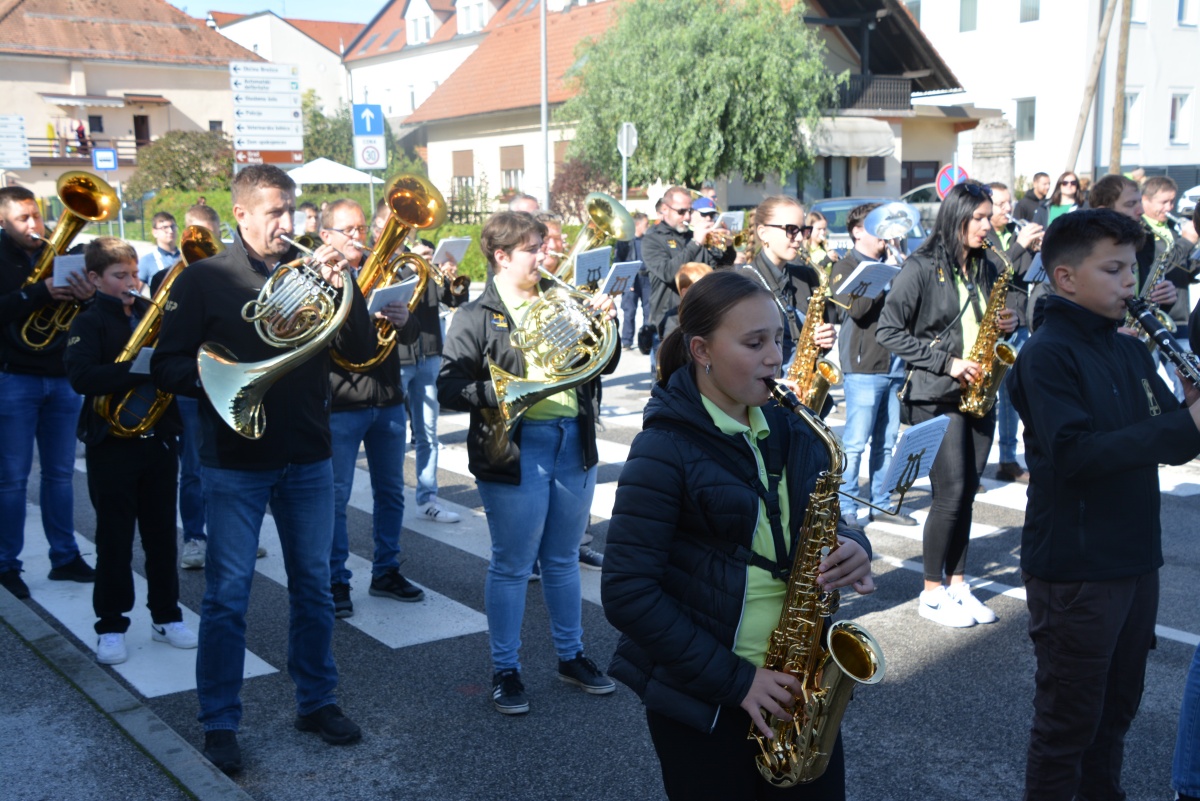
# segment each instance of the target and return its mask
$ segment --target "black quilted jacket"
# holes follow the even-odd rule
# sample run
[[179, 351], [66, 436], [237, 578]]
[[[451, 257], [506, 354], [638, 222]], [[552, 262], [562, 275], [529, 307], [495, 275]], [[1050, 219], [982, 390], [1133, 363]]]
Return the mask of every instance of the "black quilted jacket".
[[[741, 619], [747, 580], [747, 564], [732, 553], [736, 546], [749, 549], [756, 526], [759, 498], [751, 482], [759, 481], [753, 453], [743, 437], [724, 435], [711, 423], [689, 369], [679, 369], [664, 388], [656, 387], [645, 411], [643, 431], [635, 438], [621, 475], [607, 537], [602, 582], [603, 605], [608, 619], [622, 633], [609, 672], [640, 695], [647, 708], [707, 732], [712, 731], [720, 706], [736, 706], [748, 693], [756, 666], [734, 654], [732, 649]], [[791, 426], [786, 473], [793, 531], [800, 526], [819, 471], [829, 466], [823, 445], [798, 418], [773, 405], [763, 408], [772, 432]], [[871, 550], [863, 533], [844, 529], [840, 533]]]

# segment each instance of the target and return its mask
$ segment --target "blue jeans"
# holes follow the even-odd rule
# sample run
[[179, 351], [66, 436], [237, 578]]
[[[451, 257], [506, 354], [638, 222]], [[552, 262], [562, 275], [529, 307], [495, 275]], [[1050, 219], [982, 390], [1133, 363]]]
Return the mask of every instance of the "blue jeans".
[[521, 484], [513, 485], [480, 480], [477, 484], [487, 517], [493, 547], [484, 591], [494, 671], [519, 668], [520, 636], [530, 573], [535, 560], [540, 560], [543, 596], [550, 617], [553, 644], [560, 660], [572, 660], [582, 649], [581, 598], [578, 553], [581, 536], [588, 522], [598, 468], [584, 469], [579, 421], [574, 417], [546, 421], [523, 421], [520, 425], [520, 452]]
[[1187, 679], [1180, 715], [1177, 738], [1172, 769], [1172, 783], [1178, 793], [1200, 798], [1200, 646], [1194, 655]]
[[627, 348], [631, 347], [635, 344], [638, 327], [636, 323], [636, 314], [639, 303], [641, 304], [643, 319], [643, 324], [649, 323], [648, 317], [650, 305], [651, 291], [649, 276], [643, 272], [639, 272], [635, 277], [633, 285], [621, 295], [621, 337], [623, 346]]
[[199, 400], [177, 395], [175, 399], [183, 424], [183, 432], [180, 439], [179, 512], [183, 525], [183, 541], [205, 540], [205, 511], [203, 491], [201, 484], [199, 451], [201, 434], [198, 413]]
[[[1001, 463], [1013, 463], [1017, 462], [1016, 455], [1018, 416], [1016, 411], [1011, 402], [1006, 382], [1002, 382], [997, 401], [997, 417], [999, 448], [999, 458]], [[1022, 326], [1017, 329], [1008, 341], [1019, 350], [1030, 337], [1028, 328]]]
[[43, 377], [0, 372], [0, 572], [19, 570], [22, 564], [19, 558], [23, 549], [28, 477], [31, 473], [35, 440], [38, 448], [41, 478], [39, 500], [44, 531], [49, 544], [52, 568], [64, 566], [80, 555], [74, 536], [72, 477], [74, 471], [75, 435], [82, 399], [72, 389], [66, 377]]
[[329, 574], [329, 561], [333, 524], [332, 463], [328, 459], [309, 464], [294, 464], [271, 470], [236, 470], [202, 466], [201, 474], [208, 514], [208, 544], [205, 569], [206, 589], [202, 603], [196, 668], [200, 710], [198, 717], [205, 730], [238, 730], [242, 713], [241, 690], [246, 642], [246, 612], [255, 569], [260, 528], [269, 502], [278, 531], [288, 582], [290, 612], [287, 669], [295, 685], [298, 714], [305, 715], [334, 702], [338, 676], [331, 649], [334, 613]]
[[[435, 499], [438, 491], [437, 476], [438, 451], [437, 427], [439, 408], [436, 383], [442, 360], [439, 355], [419, 359], [416, 365], [401, 367], [401, 384], [412, 426], [415, 449], [417, 483], [415, 498], [418, 505], [427, 503]], [[405, 448], [402, 440], [400, 447]]]
[[[868, 466], [869, 471], [870, 501], [879, 507], [890, 508], [891, 488], [885, 484], [900, 424], [900, 404], [896, 393], [904, 383], [903, 376], [883, 374], [845, 373], [844, 378], [846, 421], [844, 434], [846, 491], [857, 495], [860, 460], [869, 439], [871, 444]], [[854, 501], [843, 496], [841, 500], [843, 514], [852, 516], [857, 515], [860, 505]]]
[[330, 559], [330, 578], [332, 583], [348, 584], [353, 573], [345, 567], [349, 551], [346, 514], [352, 488], [360, 442], [365, 445], [373, 497], [373, 524], [374, 550], [372, 573], [377, 576], [398, 568], [399, 543], [404, 509], [404, 482], [403, 465], [407, 432], [404, 404], [396, 404], [392, 406], [332, 412], [330, 423], [333, 453], [333, 538]]

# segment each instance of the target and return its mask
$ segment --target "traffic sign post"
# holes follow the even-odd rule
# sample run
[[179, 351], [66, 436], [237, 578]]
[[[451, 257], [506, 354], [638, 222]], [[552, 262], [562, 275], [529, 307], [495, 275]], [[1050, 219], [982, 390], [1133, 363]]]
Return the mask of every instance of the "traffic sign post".
[[935, 188], [940, 200], [944, 200], [945, 197], [955, 185], [965, 182], [968, 178], [966, 171], [954, 164], [949, 164], [942, 167], [938, 173], [935, 180]]
[[95, 170], [107, 172], [116, 171], [118, 166], [118, 159], [116, 149], [110, 148], [93, 148], [92, 153], [93, 166]]
[[303, 130], [299, 68], [295, 65], [237, 61], [230, 63], [230, 85], [233, 90], [234, 118], [235, 171], [249, 164], [274, 164], [295, 166], [303, 163]]
[[[355, 168], [364, 171], [385, 170], [387, 163], [387, 147], [385, 131], [385, 123], [381, 105], [375, 104], [352, 104], [353, 148], [355, 155]], [[374, 182], [369, 183], [371, 204], [374, 208]]]
[[27, 170], [31, 168], [25, 124], [25, 119], [23, 115], [0, 115], [0, 169]]
[[638, 142], [636, 126], [630, 122], [626, 122], [621, 125], [618, 135], [617, 148], [622, 157], [622, 203], [627, 203], [627, 164], [628, 160], [636, 150]]

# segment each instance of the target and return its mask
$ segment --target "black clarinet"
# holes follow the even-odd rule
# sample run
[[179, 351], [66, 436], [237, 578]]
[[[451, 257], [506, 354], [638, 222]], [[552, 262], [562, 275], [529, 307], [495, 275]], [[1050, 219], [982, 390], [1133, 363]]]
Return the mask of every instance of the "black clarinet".
[[1182, 349], [1166, 329], [1160, 323], [1147, 301], [1136, 297], [1126, 298], [1125, 303], [1134, 320], [1153, 340], [1158, 346], [1161, 352], [1194, 387], [1200, 388], [1200, 366], [1197, 365], [1196, 356]]

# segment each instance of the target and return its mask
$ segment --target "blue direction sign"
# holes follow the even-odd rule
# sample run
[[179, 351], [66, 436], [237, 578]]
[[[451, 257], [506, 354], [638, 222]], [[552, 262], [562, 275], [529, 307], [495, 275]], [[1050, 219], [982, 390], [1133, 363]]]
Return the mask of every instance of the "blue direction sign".
[[92, 153], [94, 168], [98, 171], [116, 171], [118, 166], [117, 150], [110, 148], [93, 148]]
[[358, 136], [377, 136], [383, 134], [384, 128], [384, 120], [380, 104], [353, 104], [352, 108], [353, 126], [353, 135]]

